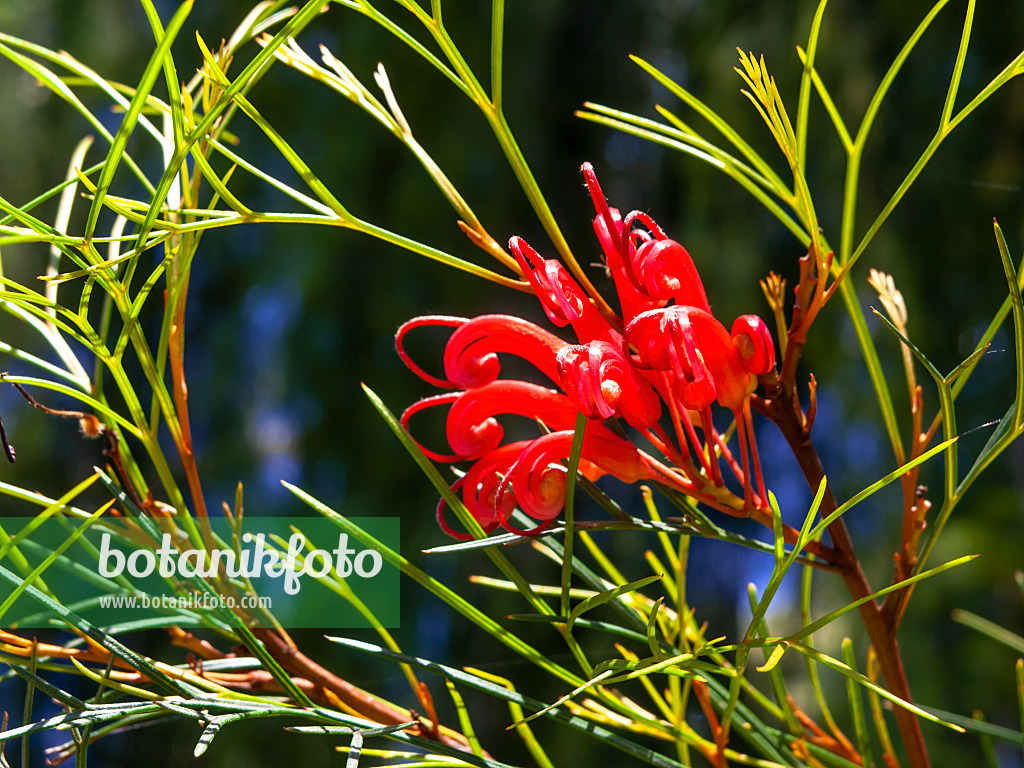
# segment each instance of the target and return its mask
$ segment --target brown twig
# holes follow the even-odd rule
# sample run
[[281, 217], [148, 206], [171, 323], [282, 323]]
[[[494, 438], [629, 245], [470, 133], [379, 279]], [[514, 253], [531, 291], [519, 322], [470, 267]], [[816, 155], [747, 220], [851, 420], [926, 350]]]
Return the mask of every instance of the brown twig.
[[[927, 488], [918, 484], [920, 467], [916, 467], [900, 477], [904, 500], [903, 521], [900, 551], [894, 554], [895, 569], [892, 583], [909, 578], [913, 573], [917, 562], [920, 537], [926, 526], [926, 517], [932, 506], [931, 502], [926, 499]], [[921, 386], [915, 385], [911, 395], [912, 431], [911, 460], [921, 455], [927, 448], [934, 434], [933, 430], [923, 431], [922, 424], [923, 396]], [[902, 589], [889, 593], [883, 603], [882, 612], [887, 622], [896, 630], [899, 625], [915, 585], [910, 585]]]
[[[178, 423], [178, 431], [175, 441], [188, 483], [203, 540], [210, 543], [214, 540], [192, 446], [189, 414], [187, 401], [188, 394], [184, 371], [184, 329], [185, 293], [178, 300], [174, 310], [168, 340], [168, 356], [171, 368], [174, 408]], [[165, 289], [165, 304], [168, 300], [168, 293]]]
[[[83, 435], [90, 438], [95, 438], [103, 434], [106, 428], [95, 415], [75, 410], [64, 410], [51, 408], [40, 403], [20, 384], [14, 381], [10, 382], [33, 407], [50, 415], [78, 420]], [[3, 379], [8, 374], [2, 373], [0, 379]]]
[[831, 722], [832, 735], [829, 734], [798, 706], [797, 702], [792, 697], [787, 695], [787, 700], [793, 713], [803, 728], [812, 734], [808, 740], [812, 744], [828, 750], [839, 756], [856, 764], [862, 764], [862, 758], [846, 736], [835, 724]]
[[706, 683], [695, 681], [693, 685], [693, 691], [699, 705], [707, 720], [715, 747], [714, 751], [708, 750], [702, 750], [705, 757], [715, 768], [728, 768], [725, 753], [729, 740], [728, 730], [722, 727], [711, 701]]
[[[821, 257], [813, 244], [808, 253], [799, 260], [800, 272], [781, 371], [761, 377], [767, 397], [753, 399], [752, 404], [777, 425], [784, 436], [811, 489], [816, 490], [826, 475], [810, 436], [811, 414], [805, 414], [799, 402], [796, 380], [797, 369], [808, 332], [818, 313], [833, 294], [839, 283], [826, 287], [827, 276], [832, 264], [832, 253]], [[858, 608], [879, 662], [886, 684], [893, 693], [908, 702], [912, 701], [896, 638], [896, 623], [875, 600], [867, 600]], [[835, 552], [837, 569], [853, 599], [865, 599], [874, 592], [863, 571], [843, 520], [839, 518], [827, 527]], [[895, 715], [910, 763], [913, 768], [929, 768], [930, 762], [917, 716], [902, 708], [896, 708]], [[830, 486], [826, 488], [819, 512], [823, 519], [839, 508]]]
[[[804, 430], [805, 419], [796, 397], [795, 386], [789, 386], [771, 373], [765, 380], [767, 397], [755, 405], [776, 424], [784, 436], [810, 487], [816, 490], [826, 474], [809, 435]], [[908, 702], [912, 701], [893, 625], [886, 618], [876, 601], [870, 600], [859, 606], [859, 611], [877, 655], [886, 684], [895, 695]], [[873, 591], [862, 569], [843, 519], [839, 518], [827, 527], [828, 532], [837, 555], [838, 571], [854, 600], [870, 596]], [[898, 706], [894, 712], [911, 765], [915, 768], [927, 768], [930, 764], [919, 722], [915, 715]], [[831, 488], [827, 487], [819, 511], [823, 518], [835, 511], [838, 505]], [[797, 345], [791, 338], [789, 347], [791, 352]]]
[[[257, 628], [252, 631], [286, 671], [312, 683], [315, 687], [324, 689], [337, 699], [343, 707], [375, 722], [385, 725], [395, 725], [415, 719], [408, 710], [394, 706], [351, 684], [327, 670], [301, 652], [295, 644], [275, 630], [266, 628]], [[468, 748], [468, 742], [463, 735], [450, 729], [437, 726], [437, 741], [463, 751]]]
[[107, 431], [106, 436], [107, 444], [103, 451], [104, 455], [108, 457], [126, 492], [139, 509], [145, 509], [146, 505], [140, 496], [122, 460], [120, 449], [120, 438], [117, 432], [112, 429]]
[[14, 463], [16, 459], [15, 456], [15, 449], [8, 441], [6, 432], [3, 426], [2, 420], [0, 420], [0, 442], [2, 442], [3, 449], [6, 456], [10, 463]]
[[[10, 382], [31, 406], [49, 415], [77, 420], [82, 434], [88, 438], [93, 439], [103, 436], [107, 442], [102, 454], [108, 457], [126, 492], [133, 502], [142, 510], [146, 507], [128, 473], [121, 457], [119, 445], [120, 437], [115, 428], [109, 428], [95, 415], [81, 411], [57, 409], [46, 406], [34, 398], [20, 383]], [[0, 436], [10, 461], [14, 462], [14, 449], [8, 443], [0, 422]], [[0, 381], [6, 377], [7, 373], [0, 373]]]

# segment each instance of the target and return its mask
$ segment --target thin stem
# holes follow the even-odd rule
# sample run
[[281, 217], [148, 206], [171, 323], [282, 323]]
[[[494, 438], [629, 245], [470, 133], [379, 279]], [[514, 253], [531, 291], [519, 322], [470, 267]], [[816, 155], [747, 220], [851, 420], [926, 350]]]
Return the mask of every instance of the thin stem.
[[[780, 383], [769, 388], [769, 399], [762, 408], [784, 435], [810, 487], [817, 489], [825, 475], [820, 459], [803, 425], [799, 407], [792, 391], [787, 391]], [[886, 620], [876, 600], [867, 600], [858, 607], [861, 617], [878, 657], [886, 683], [892, 693], [908, 702], [912, 700], [893, 627]], [[827, 529], [837, 556], [838, 570], [852, 597], [857, 600], [870, 596], [873, 591], [863, 571], [842, 518], [837, 518]], [[894, 711], [911, 766], [915, 768], [927, 768], [930, 764], [919, 722], [915, 715], [898, 706]], [[830, 488], [826, 488], [819, 512], [825, 518], [837, 509], [838, 504]]]

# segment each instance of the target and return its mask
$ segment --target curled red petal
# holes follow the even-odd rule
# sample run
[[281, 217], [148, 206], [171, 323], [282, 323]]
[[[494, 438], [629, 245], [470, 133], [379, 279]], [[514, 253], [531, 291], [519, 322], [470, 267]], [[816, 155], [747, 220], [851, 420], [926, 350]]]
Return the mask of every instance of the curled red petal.
[[742, 359], [725, 327], [708, 312], [692, 307], [680, 308], [687, 316], [698, 347], [715, 382], [715, 398], [719, 404], [734, 411], [740, 408], [756, 383], [743, 364]]
[[756, 375], [762, 375], [767, 373], [775, 367], [775, 352], [774, 343], [769, 330], [763, 319], [756, 315], [750, 314], [738, 317], [732, 325], [731, 336], [744, 368], [750, 373]]
[[515, 506], [515, 498], [510, 495], [499, 499], [497, 495], [498, 488], [530, 441], [520, 441], [500, 447], [477, 460], [470, 468], [462, 479], [462, 499], [468, 510], [482, 527], [489, 532], [498, 526], [500, 517], [508, 518]]
[[527, 382], [512, 380], [499, 380], [463, 393], [449, 411], [446, 426], [448, 442], [456, 454], [463, 459], [476, 459], [495, 450], [501, 444], [505, 431], [494, 417], [503, 414], [515, 414], [540, 421], [553, 430], [565, 429], [575, 424], [577, 409], [565, 395], [556, 391]]
[[[457, 531], [450, 526], [447, 522], [444, 513], [446, 506], [446, 499], [442, 496], [438, 503], [436, 510], [436, 520], [443, 531], [450, 536], [456, 539], [465, 541], [474, 539], [470, 533]], [[467, 476], [463, 476], [450, 486], [453, 491], [458, 491], [463, 488]], [[481, 526], [487, 534], [498, 526], [497, 521], [493, 521], [486, 524], [481, 523]], [[478, 522], [481, 522], [478, 516]]]
[[667, 239], [667, 235], [661, 227], [646, 212], [635, 210], [626, 215], [625, 224], [626, 227], [632, 229], [635, 222], [639, 220], [650, 232], [653, 239], [660, 240]]
[[591, 419], [605, 419], [615, 416], [620, 416], [637, 429], [647, 429], [657, 422], [661, 414], [661, 401], [651, 384], [629, 365], [620, 347], [602, 340], [594, 340], [585, 345], [563, 347], [557, 357], [559, 380], [563, 388], [578, 410]]
[[610, 208], [598, 182], [593, 166], [589, 162], [585, 162], [581, 167], [587, 186], [594, 204], [597, 215], [594, 220], [594, 228], [604, 251], [610, 268], [620, 267], [624, 252], [623, 227], [619, 210]]
[[[606, 257], [606, 264], [612, 276], [624, 319], [627, 323], [643, 311], [662, 306], [664, 302], [650, 297], [637, 289], [634, 283], [636, 277], [631, 277], [631, 266], [635, 247], [632, 234], [627, 238], [618, 209], [610, 208], [606, 217], [600, 213], [593, 219], [593, 226]], [[619, 251], [620, 246], [625, 253]]]
[[498, 353], [514, 354], [530, 362], [553, 381], [557, 381], [556, 354], [567, 342], [531, 323], [518, 317], [494, 314], [479, 316], [462, 324], [452, 335], [445, 349], [444, 358], [445, 373], [456, 386], [465, 389], [478, 387], [496, 380], [500, 372]]
[[[517, 504], [525, 513], [538, 520], [553, 520], [564, 507], [566, 469], [562, 462], [568, 461], [574, 437], [573, 430], [563, 430], [544, 435], [529, 443], [517, 458], [505, 483], [499, 486], [496, 502], [506, 509], [509, 482]], [[659, 474], [652, 470], [651, 463], [632, 443], [609, 432], [591, 433], [589, 425], [584, 438], [581, 453], [580, 470], [588, 479], [595, 480], [609, 473], [629, 484], [640, 480], [661, 478]]]
[[[513, 236], [508, 243], [521, 269], [533, 288], [550, 320], [559, 328], [581, 319], [583, 311], [583, 303], [582, 292], [557, 261], [544, 259], [524, 240], [517, 236]], [[563, 282], [563, 272], [568, 280]]]

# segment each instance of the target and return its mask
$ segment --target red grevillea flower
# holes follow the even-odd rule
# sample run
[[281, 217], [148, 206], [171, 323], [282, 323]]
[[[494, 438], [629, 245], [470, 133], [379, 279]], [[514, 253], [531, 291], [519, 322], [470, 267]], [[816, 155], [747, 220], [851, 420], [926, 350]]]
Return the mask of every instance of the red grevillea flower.
[[[396, 347], [405, 364], [426, 382], [453, 391], [414, 403], [401, 417], [404, 427], [417, 412], [438, 405], [449, 405], [445, 433], [451, 453], [423, 450], [436, 461], [472, 463], [454, 485], [472, 515], [488, 533], [499, 526], [523, 535], [538, 533], [557, 517], [564, 503], [566, 469], [578, 414], [590, 420], [582, 444], [579, 472], [592, 481], [608, 474], [628, 483], [646, 480], [665, 484], [723, 511], [771, 523], [754, 436], [749, 400], [759, 377], [775, 368], [774, 344], [765, 322], [755, 315], [741, 315], [728, 330], [713, 314], [697, 269], [686, 248], [671, 238], [644, 212], [621, 213], [606, 202], [590, 164], [582, 169], [597, 212], [593, 223], [621, 308], [621, 317], [606, 317], [559, 261], [544, 258], [520, 237], [511, 238], [510, 249], [554, 326], [571, 326], [578, 343], [571, 343], [523, 319], [505, 315], [485, 315], [471, 319], [432, 315], [407, 321], [397, 332]], [[454, 327], [443, 354], [444, 378], [428, 373], [410, 358], [403, 345], [408, 332], [422, 326]], [[501, 379], [501, 355], [513, 355], [529, 362], [557, 389], [517, 379]], [[741, 455], [738, 463], [714, 427], [711, 408], [713, 402], [733, 412]], [[501, 417], [518, 416], [540, 423], [548, 432], [529, 440], [506, 442]], [[604, 422], [620, 418], [649, 441], [662, 460], [643, 450]], [[744, 489], [742, 500], [726, 488], [720, 465], [722, 459]], [[529, 531], [518, 528], [509, 519], [516, 506], [539, 523]], [[446, 523], [442, 500], [437, 517], [445, 532], [465, 538]]]

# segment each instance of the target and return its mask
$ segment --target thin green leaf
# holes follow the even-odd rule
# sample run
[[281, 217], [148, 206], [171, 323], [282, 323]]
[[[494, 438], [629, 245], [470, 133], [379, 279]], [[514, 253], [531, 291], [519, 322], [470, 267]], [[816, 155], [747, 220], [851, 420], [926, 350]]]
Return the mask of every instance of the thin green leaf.
[[59, 688], [49, 681], [41, 677], [31, 670], [16, 664], [9, 664], [11, 670], [48, 696], [60, 703], [74, 710], [85, 710], [87, 705], [71, 694]]
[[[451, 679], [461, 684], [505, 701], [514, 702], [527, 709], [534, 710], [542, 708], [544, 703], [510, 690], [489, 680], [464, 671], [419, 658], [393, 652], [381, 647], [350, 638], [328, 637], [333, 642], [377, 656], [402, 662]], [[571, 714], [563, 708], [546, 711], [545, 716], [580, 731], [589, 736], [614, 747], [637, 759], [660, 768], [684, 768], [680, 763], [590, 721]]]
[[804, 66], [801, 81], [798, 105], [796, 135], [796, 142], [798, 153], [798, 163], [801, 170], [806, 169], [806, 139], [813, 71], [820, 31], [827, 0], [821, 0], [818, 5], [812, 23], [805, 56], [801, 58]]
[[204, 729], [194, 749], [193, 754], [195, 758], [201, 757], [207, 750], [212, 743], [223, 724], [222, 719], [216, 718], [210, 720]]
[[[35, 76], [39, 81], [68, 103], [89, 122], [92, 128], [107, 141], [112, 143], [114, 137], [103, 124], [59, 77], [49, 69], [13, 51], [6, 45], [0, 43], [0, 52]], [[89, 82], [98, 85], [118, 102], [128, 104], [110, 86], [91, 70], [83, 66], [66, 54], [59, 53], [0, 33], [0, 39], [9, 44], [29, 50], [80, 73], [85, 74]], [[125, 160], [134, 174], [148, 191], [152, 192], [154, 187], [135, 161], [126, 153]], [[59, 188], [55, 188], [25, 205], [22, 210], [29, 210], [52, 194], [57, 192]], [[90, 174], [103, 167], [102, 163], [85, 172]], [[147, 121], [143, 121], [148, 127], [153, 128]], [[159, 138], [159, 134], [153, 129], [154, 134]]]
[[663, 657], [659, 642], [657, 638], [657, 620], [659, 611], [664, 601], [664, 596], [657, 598], [649, 613], [647, 628], [647, 644], [654, 658], [659, 659]]
[[[731, 726], [730, 733], [738, 736], [749, 743], [760, 753], [779, 764], [804, 767], [804, 763], [798, 760], [786, 746], [793, 739], [792, 735], [770, 728], [748, 707], [741, 701], [736, 703], [730, 722]], [[715, 678], [709, 677], [707, 683], [712, 699], [720, 710], [724, 710], [729, 696], [728, 690]]]
[[885, 486], [902, 476], [908, 471], [930, 459], [948, 448], [958, 438], [954, 438], [943, 442], [905, 464], [869, 486], [844, 503], [834, 512], [829, 515], [811, 530], [808, 538], [812, 539], [818, 535], [843, 514], [847, 511]]
[[84, 533], [97, 518], [109, 509], [110, 503], [102, 506], [92, 515], [87, 519], [34, 569], [15, 588], [0, 604], [0, 617], [2, 617], [25, 591], [29, 586], [33, 584], [50, 565]]
[[580, 678], [554, 662], [544, 654], [529, 645], [450, 589], [412, 564], [407, 559], [352, 524], [344, 517], [298, 488], [282, 480], [283, 485], [301, 500], [365, 546], [373, 548], [380, 552], [385, 561], [397, 568], [489, 634], [540, 668], [573, 685], [582, 683]]
[[895, 704], [925, 719], [960, 733], [966, 731], [961, 726], [947, 722], [916, 705], [906, 701], [886, 690], [873, 682], [865, 676], [843, 663], [801, 643], [792, 643], [791, 647], [830, 668], [849, 678]]
[[1024, 659], [1019, 658], [1015, 665], [1015, 674], [1016, 690], [1021, 728], [1022, 729], [1020, 733], [1015, 734], [1017, 743], [1024, 745]]
[[[853, 677], [847, 677], [846, 684], [852, 724], [857, 743], [857, 748], [867, 767], [873, 765], [873, 757], [871, 753], [871, 742], [866, 723], [861, 690]], [[847, 667], [856, 673], [856, 658], [852, 640], [844, 637], [842, 644], [843, 657]]]
[[1008, 286], [1013, 315], [1016, 373], [1014, 430], [1019, 432], [1024, 424], [1024, 302], [1006, 241], [998, 222], [993, 222], [999, 252]]
[[[184, 682], [168, 677], [148, 660], [132, 651], [73, 612], [50, 598], [35, 587], [30, 585], [25, 587], [25, 592], [66, 622], [124, 661], [150, 679], [155, 687], [171, 695], [180, 694], [188, 696], [196, 694], [198, 690]], [[0, 564], [0, 577], [17, 587], [23, 583], [22, 579]], [[1, 739], [6, 734], [0, 734]]]
[[1006, 645], [1019, 653], [1024, 653], [1024, 638], [1017, 634], [997, 624], [968, 611], [957, 609], [952, 612], [952, 619], [957, 622], [973, 629], [990, 638]]
[[445, 682], [450, 696], [456, 708], [461, 731], [466, 738], [468, 742], [473, 754], [479, 757], [483, 756], [483, 750], [477, 737], [465, 703], [452, 680], [446, 678]]
[[[517, 733], [535, 761], [539, 768], [554, 768], [554, 765], [528, 725], [522, 724], [516, 727]], [[466, 668], [467, 673], [499, 685], [514, 693], [517, 691], [511, 681], [493, 674], [476, 669]], [[521, 721], [524, 715], [522, 707], [516, 701], [509, 701], [508, 705], [513, 721]]]
[[[384, 419], [417, 464], [438, 491], [450, 509], [454, 511], [463, 525], [477, 540], [485, 537], [483, 529], [448, 484], [443, 480], [434, 464], [426, 457], [421, 448], [377, 395], [364, 384], [363, 388], [374, 407]], [[535, 595], [526, 580], [504, 555], [493, 548], [488, 548], [486, 552], [494, 564], [511, 580], [516, 584], [524, 598], [540, 613], [555, 613], [552, 609]]]
[[839, 609], [835, 610], [818, 620], [807, 625], [787, 639], [792, 641], [801, 640], [830, 624], [841, 616], [857, 608], [865, 603], [890, 593], [901, 590], [916, 582], [936, 575], [971, 561], [981, 556], [976, 554], [965, 556], [955, 559], [935, 568], [919, 573], [881, 589], [863, 598], [854, 601]]
[[734, 146], [739, 150], [749, 163], [753, 166], [778, 189], [786, 189], [785, 185], [774, 171], [761, 157], [728, 123], [706, 105], [652, 65], [636, 56], [630, 56], [631, 60], [674, 94], [706, 120]]
[[[1014, 424], [1017, 407], [1015, 403], [1010, 405], [1002, 417], [997, 420], [995, 429], [992, 433], [973, 464], [957, 487], [955, 495], [957, 501], [965, 493], [967, 489], [987, 466], [1018, 436], [1018, 431], [1014, 429]], [[945, 523], [944, 519], [940, 515], [934, 528], [941, 530], [938, 523]], [[928, 541], [935, 538], [934, 532]], [[931, 547], [926, 547], [925, 552], [929, 551]]]
[[962, 30], [960, 43], [949, 86], [941, 114], [940, 125], [945, 126], [949, 123], [957, 96], [966, 59], [973, 21], [975, 6], [975, 0], [968, 0], [965, 20]]
[[123, 155], [126, 146], [149, 94], [165, 62], [170, 60], [170, 48], [191, 10], [194, 0], [185, 0], [178, 9], [168, 24], [166, 30], [145, 69], [112, 143], [105, 162], [98, 177], [96, 194], [92, 202], [85, 227], [86, 238], [93, 236], [104, 200]]
[[981, 721], [955, 713], [950, 712], [933, 707], [921, 707], [927, 711], [945, 721], [959, 725], [967, 732], [986, 735], [1013, 743], [1019, 747], [1024, 739], [1024, 733], [1008, 728]]
[[[310, 22], [323, 8], [322, 0], [309, 0], [281, 29], [246, 66], [238, 76], [222, 94], [220, 99], [207, 110], [181, 146], [176, 147], [155, 190], [149, 211], [139, 228], [135, 247], [139, 248], [145, 242], [172, 185], [193, 144], [208, 137], [218, 119], [230, 106], [235, 95], [245, 93], [257, 79], [278, 47]], [[169, 35], [171, 25], [169, 25], [165, 40]]]
[[[845, 123], [817, 70], [812, 68], [811, 73], [811, 79], [821, 101], [832, 121], [837, 134], [848, 155], [854, 151], [853, 141]], [[803, 48], [798, 45], [797, 52], [802, 64], [806, 66], [807, 55]]]
[[560, 579], [561, 588], [560, 603], [561, 615], [570, 615], [566, 627], [567, 640], [571, 632], [574, 617], [570, 610], [570, 596], [574, 539], [575, 537], [574, 516], [575, 484], [588, 418], [582, 413], [577, 413], [573, 440], [567, 470], [564, 497], [565, 532], [563, 548], [564, 553]]
[[661, 579], [663, 575], [659, 574], [632, 581], [601, 593], [585, 600], [575, 607], [569, 615], [567, 625], [570, 629], [579, 617], [586, 612], [626, 594], [634, 592], [645, 586]]

